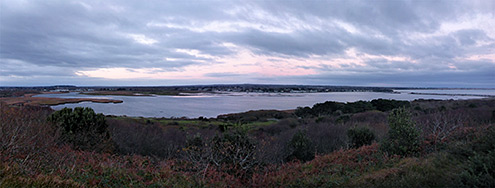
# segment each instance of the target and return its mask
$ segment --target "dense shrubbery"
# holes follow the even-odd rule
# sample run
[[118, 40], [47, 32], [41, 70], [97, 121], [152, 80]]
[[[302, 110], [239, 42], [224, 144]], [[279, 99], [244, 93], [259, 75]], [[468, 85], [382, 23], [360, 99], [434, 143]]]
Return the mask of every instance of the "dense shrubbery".
[[235, 123], [246, 123], [258, 121], [267, 121], [267, 119], [282, 119], [292, 117], [294, 116], [290, 113], [274, 110], [259, 110], [257, 111], [248, 111], [248, 112], [232, 114], [220, 115], [216, 118], [220, 119], [225, 120]]
[[313, 113], [312, 108], [308, 107], [297, 107], [297, 109], [295, 111], [295, 115], [299, 117], [305, 118], [306, 117], [312, 116]]
[[375, 139], [375, 135], [369, 128], [365, 127], [354, 127], [356, 128], [352, 128], [347, 131], [347, 135], [349, 139], [350, 147], [353, 148], [358, 148], [364, 145], [370, 145]]
[[333, 115], [331, 114], [337, 113], [337, 111], [342, 111], [343, 107], [344, 109], [345, 104], [343, 103], [331, 101], [327, 101], [323, 103], [318, 103], [314, 105], [313, 105], [311, 113], [314, 116]]
[[158, 125], [149, 123], [145, 125], [133, 122], [119, 121], [114, 119], [110, 119], [106, 121], [109, 125], [109, 130], [112, 136], [112, 141], [115, 143], [116, 151], [122, 154], [137, 154], [147, 156], [151, 156], [163, 158], [172, 158], [177, 157], [180, 155], [178, 151], [185, 145], [186, 136], [184, 132], [174, 128], [165, 129]]
[[495, 187], [495, 150], [491, 150], [487, 152], [476, 153], [468, 159], [467, 164], [465, 164], [465, 170], [461, 174], [461, 178], [462, 184], [468, 187]]
[[90, 108], [85, 108], [77, 107], [73, 109], [69, 108], [65, 108], [52, 114], [48, 117], [48, 121], [52, 122], [56, 128], [61, 131], [61, 135], [60, 139], [64, 142], [71, 144], [75, 149], [104, 150], [111, 149], [112, 145], [110, 142], [110, 137], [104, 115], [102, 114], [97, 114]]
[[352, 113], [356, 113], [368, 111], [373, 110], [378, 110], [383, 112], [392, 110], [393, 109], [401, 107], [409, 107], [411, 102], [405, 101], [392, 100], [384, 99], [375, 99], [371, 101], [361, 101], [344, 103], [329, 101], [323, 103], [319, 103], [315, 104], [312, 108], [308, 107], [298, 107], [294, 113], [299, 117], [308, 117], [313, 116], [317, 117], [322, 116], [332, 115], [344, 113], [345, 114]]
[[[332, 186], [355, 187], [392, 187], [408, 185], [416, 187], [461, 186], [473, 187], [494, 186], [495, 152], [495, 128], [490, 122], [492, 112], [495, 108], [495, 100], [473, 100], [469, 101], [417, 101], [412, 104], [418, 108], [410, 113], [405, 109], [392, 110], [387, 128], [387, 113], [376, 111], [352, 113], [344, 107], [320, 118], [310, 117], [297, 119], [285, 118], [277, 122], [272, 120], [263, 124], [246, 124], [238, 122], [221, 133], [218, 129], [218, 125], [232, 123], [226, 120], [107, 117], [106, 122], [116, 150], [99, 152], [88, 150], [75, 150], [69, 147], [54, 142], [58, 139], [55, 128], [45, 121], [50, 111], [0, 105], [0, 187], [175, 187], [321, 187]], [[369, 144], [373, 133], [380, 142], [358, 147], [363, 143]], [[355, 105], [354, 109], [368, 109], [363, 103]], [[349, 116], [346, 121], [335, 123], [344, 115]], [[423, 132], [414, 129], [415, 123]], [[434, 146], [433, 151], [424, 149]], [[364, 130], [352, 126], [369, 128]], [[420, 135], [425, 137], [424, 142], [420, 139]], [[66, 130], [60, 129], [62, 136]]]
[[362, 101], [358, 101], [356, 102], [350, 102], [346, 103], [342, 111], [345, 113], [354, 113], [363, 112], [371, 110], [373, 110], [378, 107], [374, 106], [372, 102]]
[[344, 125], [338, 125], [322, 123], [316, 124], [310, 124], [303, 127], [306, 131], [309, 139], [313, 144], [315, 148], [315, 153], [319, 155], [327, 154], [340, 149], [346, 148], [347, 144], [347, 139], [346, 135], [347, 127]]
[[397, 108], [404, 107], [408, 107], [410, 106], [410, 102], [408, 101], [390, 100], [384, 99], [375, 99], [370, 102], [374, 107], [377, 110], [384, 112], [392, 110]]
[[463, 171], [461, 174], [461, 180], [462, 184], [468, 187], [494, 187], [495, 185], [495, 126], [491, 126], [486, 129], [482, 135], [477, 135], [470, 144], [465, 145], [462, 149], [469, 155], [460, 157], [467, 157], [467, 161], [463, 166]]

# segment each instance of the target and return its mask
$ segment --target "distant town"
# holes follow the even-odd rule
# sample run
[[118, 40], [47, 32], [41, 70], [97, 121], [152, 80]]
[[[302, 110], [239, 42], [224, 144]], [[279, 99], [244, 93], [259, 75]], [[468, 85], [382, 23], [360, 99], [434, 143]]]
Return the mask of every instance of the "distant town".
[[195, 85], [173, 86], [85, 86], [63, 85], [45, 86], [23, 87], [0, 87], [0, 92], [5, 93], [10, 91], [53, 92], [130, 92], [134, 93], [138, 92], [142, 92], [150, 94], [172, 94], [181, 92], [186, 93], [213, 92], [211, 93], [232, 92], [242, 92], [265, 93], [306, 93], [329, 92], [394, 92], [394, 90], [405, 89], [467, 89], [465, 88], [441, 88], [397, 87], [379, 87], [357, 86], [336, 86], [314, 85], [274, 85], [252, 84], [228, 84], [222, 85]]
[[427, 89], [425, 88], [409, 88], [387, 87], [377, 87], [355, 86], [334, 86], [312, 85], [272, 85], [250, 84], [231, 84], [227, 85], [198, 85], [176, 86], [84, 86], [64, 85], [46, 86], [24, 87], [0, 87], [0, 90], [4, 92], [9, 91], [34, 91], [41, 92], [85, 92], [108, 91], [118, 91], [141, 92], [147, 92], [151, 93], [168, 91], [173, 93], [173, 91], [190, 93], [205, 92], [254, 92], [261, 93], [265, 92], [280, 93], [305, 93], [328, 92], [393, 92], [394, 89]]

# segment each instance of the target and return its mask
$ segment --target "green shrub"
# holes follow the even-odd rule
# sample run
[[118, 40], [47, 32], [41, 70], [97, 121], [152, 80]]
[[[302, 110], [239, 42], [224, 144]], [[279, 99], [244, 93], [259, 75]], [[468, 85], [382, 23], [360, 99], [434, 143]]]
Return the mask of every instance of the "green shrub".
[[405, 155], [404, 156], [416, 154], [419, 150], [420, 138], [420, 132], [416, 128], [409, 112], [404, 108], [398, 108], [391, 111], [389, 118], [389, 126], [390, 128], [386, 137], [381, 145], [382, 150], [391, 154]]
[[291, 140], [289, 142], [287, 147], [290, 154], [289, 155], [286, 160], [289, 161], [295, 160], [295, 159], [303, 161], [309, 161], [313, 159], [314, 159], [314, 149], [315, 151], [313, 144], [307, 136], [306, 132], [302, 130], [298, 130], [293, 136]]
[[76, 149], [103, 150], [107, 150], [111, 147], [109, 143], [110, 137], [104, 115], [100, 113], [96, 114], [91, 108], [85, 108], [77, 107], [73, 110], [70, 108], [65, 108], [50, 115], [48, 119], [51, 122], [61, 131], [61, 140], [72, 145]]
[[370, 145], [375, 139], [375, 135], [369, 128], [365, 127], [354, 127], [356, 128], [352, 128], [347, 131], [347, 135], [349, 139], [350, 147], [354, 148], [358, 148], [364, 145]]
[[464, 166], [464, 170], [461, 174], [461, 179], [463, 184], [468, 187], [494, 187], [495, 185], [495, 127], [492, 126], [485, 130], [482, 136], [476, 138], [475, 140], [468, 149], [472, 150], [469, 156], [465, 165]]
[[461, 174], [461, 180], [463, 184], [467, 187], [495, 187], [495, 150], [492, 150], [487, 153], [479, 152], [481, 153], [475, 153], [475, 155], [470, 157], [465, 166], [465, 170]]

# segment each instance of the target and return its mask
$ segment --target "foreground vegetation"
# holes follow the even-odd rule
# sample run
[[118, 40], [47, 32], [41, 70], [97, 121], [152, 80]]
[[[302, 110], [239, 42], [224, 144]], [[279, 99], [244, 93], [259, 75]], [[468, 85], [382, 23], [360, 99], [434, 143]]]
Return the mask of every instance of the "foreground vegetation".
[[347, 104], [332, 102], [317, 104], [312, 107], [299, 108], [294, 112], [270, 111], [254, 111], [238, 114], [223, 115], [216, 118], [185, 119], [145, 118], [104, 116], [86, 108], [66, 109], [55, 112], [48, 108], [26, 106], [22, 107], [12, 107], [0, 102], [0, 187], [166, 187], [170, 186], [189, 187], [331, 187], [364, 186], [379, 187], [446, 187], [463, 186], [478, 187], [495, 186], [495, 99], [477, 100], [419, 100], [411, 102], [387, 100], [361, 101]]

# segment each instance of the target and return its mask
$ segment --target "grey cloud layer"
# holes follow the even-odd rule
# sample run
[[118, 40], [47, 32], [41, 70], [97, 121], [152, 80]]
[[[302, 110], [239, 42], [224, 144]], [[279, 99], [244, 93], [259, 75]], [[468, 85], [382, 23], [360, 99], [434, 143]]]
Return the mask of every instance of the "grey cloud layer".
[[[353, 80], [352, 85], [367, 85], [366, 78], [383, 83], [395, 78], [420, 85], [425, 83], [415, 78], [419, 70], [425, 78], [444, 80], [438, 75], [452, 77], [457, 75], [485, 87], [495, 87], [493, 60], [459, 60], [459, 57], [495, 53], [495, 42], [485, 31], [478, 28], [462, 29], [452, 33], [429, 35], [441, 29], [442, 23], [453, 22], [465, 17], [473, 17], [479, 14], [494, 14], [495, 3], [488, 1], [330, 1], [147, 1], [25, 1], [8, 0], [0, 2], [0, 84], [27, 84], [40, 77], [55, 80], [60, 77], [80, 83], [87, 79], [90, 85], [95, 80], [105, 83], [105, 80], [77, 77], [75, 71], [114, 67], [137, 68], [160, 68], [164, 70], [174, 70], [188, 65], [221, 63], [211, 58], [183, 53], [176, 49], [193, 49], [214, 57], [223, 57], [236, 53], [224, 43], [230, 43], [249, 49], [254, 53], [263, 55], [288, 58], [306, 58], [316, 55], [329, 58], [340, 57], [349, 49], [355, 49], [360, 53], [378, 56], [398, 56], [407, 57], [416, 62], [381, 59], [366, 60], [366, 67], [346, 66], [339, 70], [347, 80]], [[224, 72], [210, 73], [205, 76], [218, 78], [217, 83], [230, 76], [236, 78], [235, 82], [247, 82], [260, 80], [264, 82], [279, 82], [284, 79], [297, 83], [309, 84], [316, 82], [314, 78], [323, 79], [328, 78], [330, 84], [339, 84], [340, 79], [329, 79], [332, 69], [320, 67], [320, 75], [286, 78], [266, 78]], [[118, 82], [114, 80], [106, 83], [127, 84], [126, 81]], [[448, 66], [456, 66], [456, 70], [448, 71]], [[174, 84], [179, 82], [170, 81], [163, 84]], [[419, 39], [411, 36], [425, 36]], [[190, 83], [198, 82], [192, 79]], [[410, 76], [399, 77], [405, 74]]]

